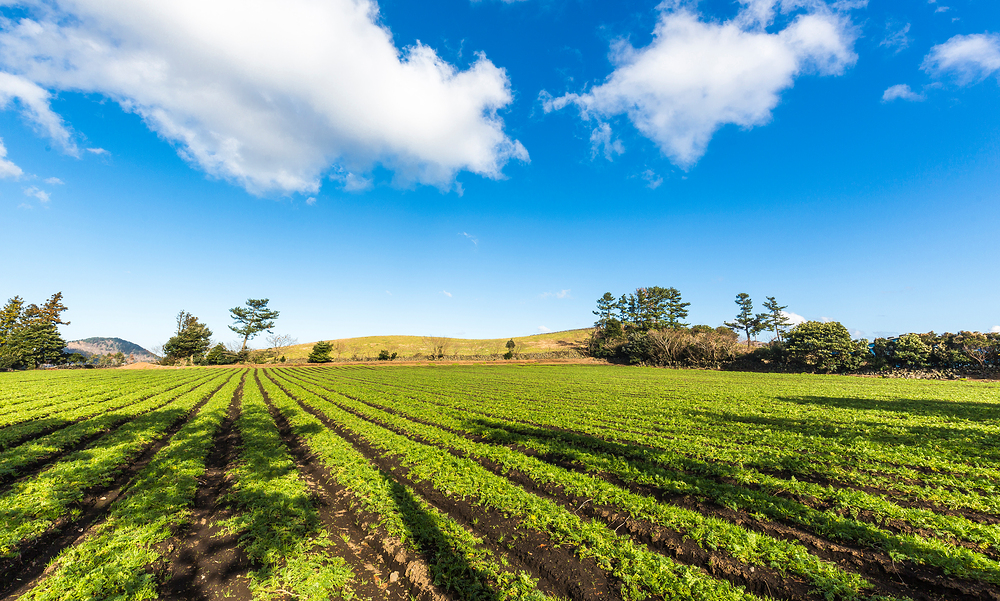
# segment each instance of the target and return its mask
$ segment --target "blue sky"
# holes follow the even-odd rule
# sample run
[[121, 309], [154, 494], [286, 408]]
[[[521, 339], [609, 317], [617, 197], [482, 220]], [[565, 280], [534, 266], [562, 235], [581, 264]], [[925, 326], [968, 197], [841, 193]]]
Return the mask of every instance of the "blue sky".
[[276, 330], [305, 341], [376, 334], [502, 337], [588, 326], [597, 297], [649, 285], [676, 286], [691, 304], [690, 322], [717, 325], [735, 315], [735, 294], [747, 291], [757, 303], [772, 295], [802, 319], [837, 319], [861, 337], [916, 331], [1000, 330], [1000, 297], [995, 234], [1000, 215], [1000, 4], [992, 0], [917, 1], [725, 0], [608, 3], [579, 0], [368, 2], [361, 0], [231, 2], [82, 0], [5, 4], [0, 25], [0, 219], [6, 256], [0, 295], [38, 302], [61, 290], [70, 309], [63, 337], [119, 336], [149, 347], [164, 343], [181, 308], [206, 321], [221, 342], [232, 340], [227, 310], [250, 298], [268, 297], [281, 314]]

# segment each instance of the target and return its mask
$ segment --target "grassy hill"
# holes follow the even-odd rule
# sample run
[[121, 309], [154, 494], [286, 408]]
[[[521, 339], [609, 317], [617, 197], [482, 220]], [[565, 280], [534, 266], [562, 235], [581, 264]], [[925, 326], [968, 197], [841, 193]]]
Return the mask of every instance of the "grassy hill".
[[144, 348], [129, 341], [113, 337], [93, 337], [85, 339], [70, 341], [65, 345], [69, 352], [77, 352], [85, 356], [113, 354], [120, 352], [127, 357], [131, 355], [138, 361], [157, 361], [158, 357]]
[[[446, 357], [503, 354], [507, 350], [505, 345], [511, 338], [485, 339], [469, 339], [423, 336], [369, 336], [365, 337], [329, 340], [333, 346], [332, 357], [344, 359], [374, 357], [383, 349], [398, 353], [398, 359], [407, 359], [432, 353], [435, 346], [443, 346]], [[548, 333], [513, 338], [517, 353], [529, 354], [582, 349], [590, 335], [591, 328]], [[288, 360], [305, 359], [316, 342], [310, 342], [290, 347], [283, 352]]]

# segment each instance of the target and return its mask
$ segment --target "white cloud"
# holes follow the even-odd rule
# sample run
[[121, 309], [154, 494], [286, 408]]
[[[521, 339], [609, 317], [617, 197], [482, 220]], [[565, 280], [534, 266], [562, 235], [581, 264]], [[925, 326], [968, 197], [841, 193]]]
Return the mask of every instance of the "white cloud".
[[952, 77], [961, 85], [966, 85], [980, 81], [1000, 70], [1000, 34], [972, 34], [970, 35], [956, 35], [944, 43], [933, 47], [922, 63], [921, 69], [936, 77]]
[[647, 169], [640, 175], [647, 183], [647, 187], [654, 190], [663, 184], [664, 179], [651, 169]]
[[442, 290], [442, 294], [450, 298], [453, 297], [452, 293], [449, 292], [445, 290]]
[[373, 187], [373, 183], [371, 179], [363, 177], [352, 172], [349, 173], [340, 180], [343, 184], [343, 190], [349, 192], [358, 192], [365, 191]]
[[306, 198], [306, 201], [305, 201], [307, 205], [312, 206], [316, 204], [317, 200], [315, 197], [309, 196], [311, 197]]
[[908, 33], [911, 27], [910, 22], [901, 27], [896, 26], [890, 23], [886, 25], [887, 32], [886, 36], [879, 44], [879, 46], [894, 49], [898, 53], [909, 46], [910, 40]]
[[478, 246], [478, 241], [477, 237], [474, 236], [463, 231], [460, 235], [465, 237], [471, 241], [474, 245], [474, 246]]
[[540, 298], [557, 298], [559, 299], [572, 298], [570, 294], [571, 290], [569, 289], [564, 289], [557, 292], [547, 292], [540, 294]]
[[72, 156], [79, 156], [79, 149], [73, 142], [71, 133], [64, 125], [62, 119], [52, 111], [49, 101], [50, 95], [48, 91], [24, 77], [0, 71], [0, 109], [6, 109], [14, 98], [19, 102], [23, 113], [40, 131], [62, 147], [65, 152]]
[[539, 334], [540, 333], [549, 333], [553, 330], [545, 326], [538, 326], [537, 330]]
[[110, 155], [110, 152], [105, 149], [101, 148], [87, 148], [86, 151], [93, 154], [100, 156], [106, 155]]
[[998, 326], [993, 326], [990, 331], [994, 333], [1000, 333], [1000, 325], [996, 325]]
[[181, 0], [26, 0], [27, 17], [0, 25], [0, 65], [13, 79], [44, 89], [103, 94], [142, 117], [149, 128], [178, 145], [180, 155], [206, 173], [236, 182], [252, 192], [316, 193], [324, 173], [341, 170], [364, 173], [378, 163], [392, 170], [398, 184], [424, 183], [450, 189], [458, 172], [465, 170], [490, 178], [502, 178], [502, 168], [511, 159], [529, 161], [526, 148], [506, 135], [499, 112], [513, 100], [506, 72], [481, 55], [463, 72], [441, 59], [433, 49], [421, 43], [399, 50], [372, 0], [260, 0], [256, 2]]
[[779, 101], [779, 92], [792, 87], [795, 78], [809, 72], [838, 76], [857, 59], [852, 47], [856, 34], [849, 18], [820, 0], [781, 3], [783, 7], [804, 6], [807, 12], [795, 15], [784, 28], [773, 34], [765, 29], [774, 22], [776, 0], [743, 0], [743, 7], [735, 18], [724, 22], [704, 21], [683, 2], [663, 2], [651, 45], [638, 49], [622, 39], [612, 45], [611, 60], [616, 68], [603, 83], [581, 93], [570, 93], [556, 99], [544, 93], [540, 97], [547, 112], [575, 104], [584, 119], [601, 120], [625, 113], [636, 128], [655, 143], [672, 162], [687, 170], [702, 157], [714, 132], [727, 123], [747, 128], [767, 123]]
[[890, 87], [883, 92], [882, 101], [884, 103], [890, 102], [897, 99], [901, 99], [911, 101], [921, 101], [925, 100], [925, 95], [913, 92], [908, 84], [898, 84]]
[[803, 323], [804, 323], [808, 320], [800, 315], [793, 313], [794, 312], [781, 311], [781, 315], [794, 326]]
[[591, 155], [592, 159], [596, 158], [599, 154], [603, 154], [606, 160], [612, 161], [615, 154], [620, 155], [624, 153], [624, 146], [620, 140], [614, 139], [610, 125], [607, 123], [601, 123], [598, 127], [593, 130], [590, 138], [591, 146]]
[[52, 177], [45, 179], [44, 182], [50, 185], [64, 185], [64, 182], [60, 179], [56, 177]]
[[19, 178], [23, 173], [22, 169], [11, 161], [6, 158], [7, 150], [1, 139], [0, 140], [0, 179], [15, 178]]
[[34, 186], [33, 186], [22, 189], [25, 195], [36, 199], [42, 203], [47, 203], [50, 201], [50, 197], [49, 193]]

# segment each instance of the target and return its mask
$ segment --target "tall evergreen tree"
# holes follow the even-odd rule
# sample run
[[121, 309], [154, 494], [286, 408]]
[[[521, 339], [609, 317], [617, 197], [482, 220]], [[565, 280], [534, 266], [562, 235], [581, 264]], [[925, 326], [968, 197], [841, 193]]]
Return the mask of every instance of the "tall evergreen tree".
[[177, 322], [178, 331], [163, 347], [164, 354], [171, 359], [184, 359], [199, 355], [204, 355], [209, 348], [212, 331], [191, 314], [183, 310], [178, 313]]
[[279, 311], [268, 309], [267, 305], [270, 299], [248, 299], [245, 307], [237, 307], [229, 310], [237, 325], [228, 327], [233, 331], [244, 336], [241, 351], [245, 351], [248, 341], [260, 333], [265, 331], [270, 332], [274, 325], [274, 320], [278, 318]]
[[779, 306], [774, 296], [768, 296], [766, 301], [762, 305], [768, 312], [760, 315], [762, 323], [766, 328], [774, 332], [778, 341], [782, 342], [782, 335], [792, 324], [783, 312], [788, 306]]
[[763, 330], [760, 315], [753, 314], [753, 305], [751, 297], [746, 293], [739, 293], [735, 301], [740, 309], [734, 322], [723, 322], [726, 326], [737, 331], [742, 330], [746, 333], [748, 349], [751, 348], [751, 339]]

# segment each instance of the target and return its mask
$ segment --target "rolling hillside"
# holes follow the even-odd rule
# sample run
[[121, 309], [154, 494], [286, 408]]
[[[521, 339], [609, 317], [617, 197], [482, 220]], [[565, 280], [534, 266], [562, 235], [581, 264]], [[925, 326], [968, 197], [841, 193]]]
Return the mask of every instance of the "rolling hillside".
[[[487, 339], [469, 339], [423, 336], [371, 336], [355, 338], [328, 340], [333, 346], [332, 357], [344, 359], [374, 357], [383, 349], [398, 353], [399, 359], [408, 359], [418, 354], [422, 356], [432, 353], [435, 346], [444, 346], [443, 352], [446, 357], [502, 354], [507, 350], [505, 346], [510, 338]], [[591, 328], [578, 329], [513, 338], [518, 353], [529, 354], [583, 349], [590, 334]], [[288, 360], [306, 358], [316, 341], [290, 347], [283, 352]]]

